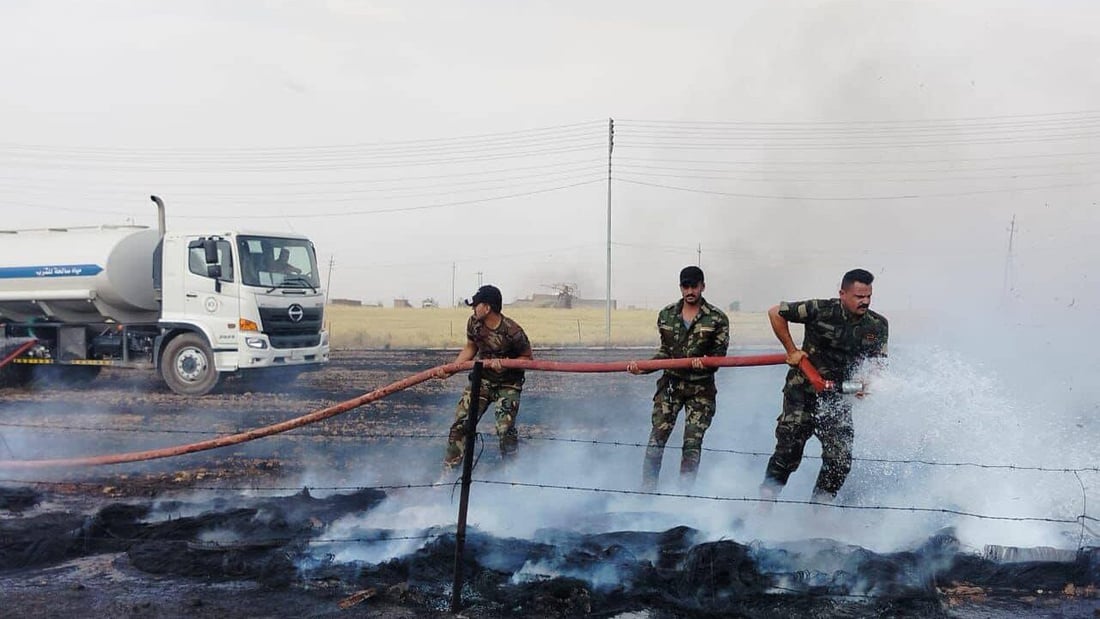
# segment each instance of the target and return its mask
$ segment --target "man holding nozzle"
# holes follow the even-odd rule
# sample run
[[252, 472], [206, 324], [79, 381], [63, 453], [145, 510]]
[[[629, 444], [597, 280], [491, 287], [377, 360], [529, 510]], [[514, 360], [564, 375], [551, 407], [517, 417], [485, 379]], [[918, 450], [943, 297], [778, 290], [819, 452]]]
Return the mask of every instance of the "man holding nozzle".
[[[806, 442], [812, 436], [817, 436], [822, 446], [822, 464], [811, 498], [817, 502], [833, 502], [851, 469], [853, 429], [850, 400], [842, 395], [847, 392], [862, 398], [864, 385], [854, 380], [853, 374], [866, 359], [887, 357], [888, 321], [884, 316], [869, 310], [874, 276], [866, 270], [855, 269], [843, 274], [838, 298], [781, 303], [769, 309], [768, 315], [773, 331], [787, 353], [787, 364], [791, 366], [784, 385], [782, 411], [777, 420], [775, 450], [768, 463], [760, 493], [763, 499], [774, 499], [800, 464]], [[838, 390], [818, 394], [797, 366], [807, 356], [825, 380], [834, 382]], [[805, 324], [803, 347], [795, 347], [789, 326], [791, 322]]]

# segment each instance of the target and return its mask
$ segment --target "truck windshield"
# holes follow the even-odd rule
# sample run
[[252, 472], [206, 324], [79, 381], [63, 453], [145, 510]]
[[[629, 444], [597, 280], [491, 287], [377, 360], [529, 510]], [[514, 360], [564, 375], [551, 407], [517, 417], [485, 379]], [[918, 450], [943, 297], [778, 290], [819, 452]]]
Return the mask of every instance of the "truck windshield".
[[290, 288], [311, 288], [315, 289], [319, 287], [319, 276], [314, 247], [308, 240], [272, 237], [240, 236], [238, 240], [241, 268], [241, 278], [244, 285]]

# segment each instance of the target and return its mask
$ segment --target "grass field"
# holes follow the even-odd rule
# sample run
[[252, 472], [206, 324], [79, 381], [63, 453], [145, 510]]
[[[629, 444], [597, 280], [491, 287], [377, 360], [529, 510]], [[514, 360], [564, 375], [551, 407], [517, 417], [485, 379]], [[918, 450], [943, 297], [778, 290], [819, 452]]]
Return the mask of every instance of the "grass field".
[[[372, 348], [459, 348], [465, 344], [465, 325], [471, 313], [470, 308], [419, 308], [405, 309], [343, 306], [335, 305], [326, 308], [326, 320], [333, 348], [353, 349]], [[525, 330], [535, 347], [577, 347], [602, 346], [607, 343], [606, 312], [602, 309], [505, 308], [503, 313], [517, 321]], [[611, 344], [618, 347], [631, 346], [657, 346], [656, 310], [618, 310], [611, 313]], [[730, 313], [734, 340], [737, 345], [759, 345], [776, 344], [764, 313]]]

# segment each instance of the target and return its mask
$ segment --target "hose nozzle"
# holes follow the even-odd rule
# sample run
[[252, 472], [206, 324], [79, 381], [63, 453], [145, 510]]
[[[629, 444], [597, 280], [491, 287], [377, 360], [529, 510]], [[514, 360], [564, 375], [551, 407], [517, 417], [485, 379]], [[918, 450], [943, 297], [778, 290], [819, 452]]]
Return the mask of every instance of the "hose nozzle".
[[863, 391], [865, 384], [861, 381], [846, 380], [839, 383], [831, 380], [824, 379], [806, 356], [799, 363], [799, 368], [817, 393], [830, 392], [838, 392], [844, 394], [855, 394]]
[[840, 383], [839, 390], [841, 394], [854, 394], [862, 392], [864, 389], [864, 383], [861, 381], [847, 380]]

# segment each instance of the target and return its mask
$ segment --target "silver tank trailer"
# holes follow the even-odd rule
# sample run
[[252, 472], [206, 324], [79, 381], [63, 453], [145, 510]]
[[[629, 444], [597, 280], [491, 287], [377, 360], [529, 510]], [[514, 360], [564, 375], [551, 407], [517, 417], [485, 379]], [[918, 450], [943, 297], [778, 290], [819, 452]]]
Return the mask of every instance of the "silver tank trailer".
[[160, 315], [159, 297], [153, 287], [154, 250], [160, 238], [158, 231], [138, 226], [104, 226], [99, 227], [0, 232], [0, 320], [14, 321], [45, 320], [72, 323], [92, 323], [110, 320], [120, 323], [155, 323]]

